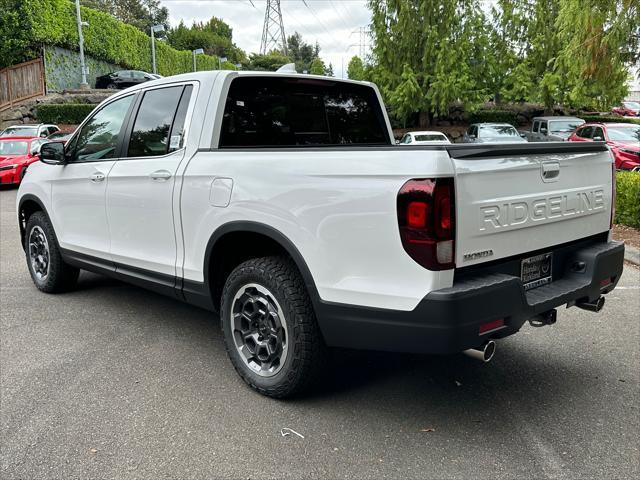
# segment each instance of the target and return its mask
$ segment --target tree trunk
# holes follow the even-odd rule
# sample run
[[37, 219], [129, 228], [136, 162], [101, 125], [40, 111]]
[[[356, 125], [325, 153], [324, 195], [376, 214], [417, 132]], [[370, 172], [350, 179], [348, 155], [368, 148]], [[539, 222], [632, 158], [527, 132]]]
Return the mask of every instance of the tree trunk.
[[428, 112], [422, 110], [419, 114], [419, 124], [420, 128], [424, 128], [432, 126], [431, 125], [431, 117]]

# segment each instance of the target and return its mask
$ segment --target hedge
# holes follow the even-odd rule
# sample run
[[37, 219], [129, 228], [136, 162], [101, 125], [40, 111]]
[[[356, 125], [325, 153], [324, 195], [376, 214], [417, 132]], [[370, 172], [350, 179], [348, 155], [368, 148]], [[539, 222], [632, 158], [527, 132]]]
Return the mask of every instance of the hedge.
[[92, 112], [96, 105], [90, 104], [70, 104], [44, 104], [37, 107], [36, 114], [38, 120], [43, 123], [68, 124], [76, 125], [79, 124]]
[[[0, 68], [40, 56], [42, 44], [58, 46], [78, 50], [78, 36], [74, 2], [67, 0], [8, 0], [9, 5], [0, 16]], [[105, 13], [81, 6], [83, 21], [89, 22], [89, 26], [83, 28], [85, 53], [95, 58], [136, 70], [151, 71], [151, 38], [131, 25], [124, 23]], [[193, 59], [191, 51], [177, 51], [159, 40], [156, 44], [156, 59], [158, 73], [166, 76], [193, 71]], [[210, 70], [218, 68], [218, 57], [205, 55], [196, 55], [198, 70]]]
[[481, 123], [485, 122], [496, 123], [508, 123], [514, 126], [518, 127], [517, 115], [514, 111], [500, 110], [479, 110], [472, 113], [469, 118], [469, 123]]
[[616, 206], [615, 223], [626, 225], [631, 227], [640, 228], [640, 172], [617, 172], [616, 177]]
[[631, 117], [626, 117], [610, 115], [609, 116], [587, 115], [578, 115], [576, 116], [588, 122], [604, 122], [623, 123], [627, 123], [640, 124], [640, 118], [636, 119]]

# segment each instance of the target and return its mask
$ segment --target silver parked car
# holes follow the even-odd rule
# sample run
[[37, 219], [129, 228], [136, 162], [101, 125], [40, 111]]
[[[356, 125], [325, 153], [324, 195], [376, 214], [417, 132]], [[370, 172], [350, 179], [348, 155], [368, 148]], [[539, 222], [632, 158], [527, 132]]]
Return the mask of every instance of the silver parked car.
[[50, 124], [22, 124], [18, 125], [13, 125], [0, 132], [0, 137], [12, 137], [16, 136], [25, 137], [42, 137], [44, 138], [61, 130], [58, 126]]
[[584, 123], [584, 120], [576, 117], [556, 116], [548, 116], [544, 117], [534, 117], [532, 124], [531, 131], [526, 133], [528, 141], [533, 142], [567, 141], [572, 132], [580, 125]]
[[470, 126], [463, 136], [463, 143], [522, 143], [526, 141], [512, 125], [507, 123], [477, 123]]

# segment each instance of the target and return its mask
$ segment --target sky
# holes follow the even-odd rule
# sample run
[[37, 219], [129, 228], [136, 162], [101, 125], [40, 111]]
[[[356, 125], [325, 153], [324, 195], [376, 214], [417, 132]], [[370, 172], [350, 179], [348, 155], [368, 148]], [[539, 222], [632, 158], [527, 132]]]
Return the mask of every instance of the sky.
[[[302, 0], [281, 0], [281, 4], [285, 33], [287, 37], [298, 31], [305, 42], [313, 44], [318, 41], [321, 48], [320, 55], [327, 65], [331, 62], [337, 77], [343, 77], [343, 61], [345, 78], [348, 63], [352, 56], [358, 55], [360, 38], [358, 29], [369, 26], [371, 18], [365, 0]], [[259, 52], [266, 5], [266, 0], [161, 0], [161, 5], [168, 7], [170, 23], [173, 27], [183, 20], [188, 26], [194, 21], [206, 21], [213, 16], [221, 18], [233, 28], [233, 42], [248, 53]]]

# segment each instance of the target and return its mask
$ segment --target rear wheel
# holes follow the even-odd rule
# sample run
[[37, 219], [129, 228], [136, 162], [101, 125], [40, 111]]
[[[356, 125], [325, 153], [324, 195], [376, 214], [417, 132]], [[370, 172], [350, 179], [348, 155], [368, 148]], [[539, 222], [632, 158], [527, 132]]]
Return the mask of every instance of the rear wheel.
[[26, 227], [26, 257], [28, 266], [33, 282], [39, 290], [48, 293], [54, 293], [64, 291], [73, 287], [78, 279], [79, 269], [66, 264], [62, 258], [55, 233], [47, 215], [40, 211], [30, 216]]
[[283, 398], [302, 392], [313, 383], [324, 366], [325, 346], [316, 321], [310, 298], [296, 266], [288, 259], [280, 257], [265, 257], [250, 260], [238, 266], [228, 277], [223, 291], [221, 312], [222, 326], [227, 352], [235, 369], [248, 385], [259, 392], [270, 397]]

